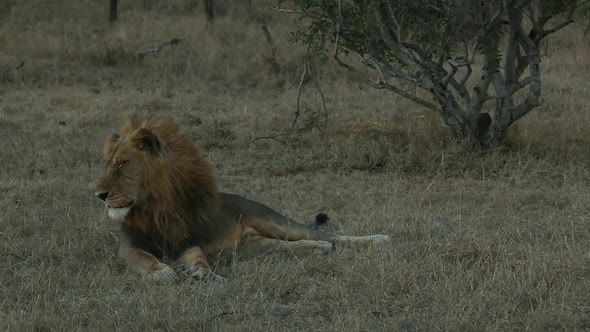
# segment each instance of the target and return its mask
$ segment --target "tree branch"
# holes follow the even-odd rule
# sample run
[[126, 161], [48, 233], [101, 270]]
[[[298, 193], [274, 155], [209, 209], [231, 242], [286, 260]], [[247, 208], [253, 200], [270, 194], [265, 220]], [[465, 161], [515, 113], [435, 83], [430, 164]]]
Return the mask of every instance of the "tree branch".
[[496, 92], [496, 103], [495, 118], [496, 122], [495, 127], [499, 130], [503, 130], [509, 126], [511, 122], [511, 112], [513, 105], [513, 96], [509, 90], [507, 81], [503, 77], [500, 71], [498, 70], [491, 75], [494, 88]]
[[549, 13], [547, 16], [543, 16], [539, 17], [538, 22], [538, 26], [534, 25], [537, 30], [537, 34], [535, 40], [536, 43], [544, 38], [548, 35], [557, 31], [574, 22], [572, 18], [573, 14], [574, 14], [577, 7], [574, 3], [569, 8], [566, 14], [566, 19], [554, 27], [549, 29], [544, 28], [545, 24], [553, 17], [553, 13]]
[[275, 72], [275, 73], [279, 73], [281, 70], [281, 66], [279, 60], [278, 53], [278, 49], [276, 44], [273, 39], [269, 30], [266, 24], [263, 24], [262, 27], [263, 32], [267, 41], [268, 42], [271, 49], [271, 57], [270, 62], [272, 67]]
[[506, 80], [508, 84], [512, 84], [515, 80], [517, 63], [518, 63], [518, 51], [519, 45], [516, 39], [516, 31], [510, 30], [507, 43], [507, 48], [505, 58], [505, 72]]
[[531, 81], [530, 77], [528, 77], [516, 83], [514, 83], [510, 86], [509, 87], [511, 93], [513, 94], [518, 91], [525, 87], [529, 84], [531, 83]]
[[339, 50], [340, 38], [342, 30], [343, 21], [342, 10], [342, 1], [344, 0], [338, 0], [338, 13], [336, 25], [336, 33], [333, 57], [336, 62], [341, 66], [345, 68], [350, 68], [348, 65], [341, 61], [338, 55], [339, 55]]
[[540, 53], [538, 49], [530, 51], [530, 77], [520, 83], [523, 84], [528, 81], [529, 90], [526, 99], [520, 104], [512, 108], [511, 113], [511, 122], [515, 122], [530, 111], [538, 106], [541, 92], [541, 83], [540, 60]]
[[403, 79], [415, 84], [417, 83], [417, 78], [408, 73], [402, 71], [393, 67], [387, 63], [383, 63], [379, 61], [370, 55], [366, 54], [363, 56], [359, 56], [362, 63], [378, 71], [382, 77], [382, 81], [386, 81], [385, 75], [384, 77], [383, 72], [384, 71], [390, 76]]
[[288, 13], [292, 13], [301, 14], [305, 13], [301, 10], [291, 9], [286, 9], [278, 7], [272, 6], [271, 5], [271, 10], [279, 12]]
[[486, 70], [483, 74], [480, 80], [473, 89], [473, 96], [470, 103], [468, 107], [468, 115], [473, 124], [476, 120], [480, 112], [482, 107], [488, 96], [487, 93], [492, 80], [492, 75]]
[[452, 93], [441, 85], [433, 85], [430, 91], [437, 101], [442, 106], [437, 109], [441, 114], [445, 122], [451, 129], [454, 133], [463, 137], [468, 137], [469, 134], [465, 125], [466, 118], [462, 110], [456, 101]]
[[403, 97], [415, 102], [416, 103], [426, 107], [433, 110], [437, 110], [437, 106], [434, 104], [422, 99], [415, 96], [395, 86], [388, 83], [382, 82], [377, 83], [369, 82], [370, 85], [375, 88], [388, 90], [400, 95]]
[[[412, 53], [405, 48], [400, 45], [391, 35], [387, 27], [385, 20], [381, 11], [376, 5], [374, 10], [381, 37], [387, 46], [403, 64], [417, 71], [421, 71], [422, 67]], [[427, 77], [427, 81], [421, 81], [417, 83], [426, 89], [430, 89], [432, 86], [432, 81], [430, 77]]]
[[[461, 57], [453, 60], [446, 60], [452, 68], [451, 72], [443, 79], [443, 84], [445, 87], [450, 83], [452, 88], [456, 91], [463, 100], [466, 106], [468, 106], [471, 100], [471, 97], [466, 87], [466, 83], [468, 78], [471, 74], [471, 66], [470, 62], [466, 60], [466, 58]], [[459, 67], [467, 67], [467, 72], [461, 81], [457, 81], [454, 77]]]
[[302, 74], [300, 80], [298, 87], [296, 101], [296, 107], [295, 116], [291, 125], [290, 129], [292, 130], [297, 122], [300, 115], [300, 100], [303, 87], [309, 68], [309, 64], [307, 56], [305, 58], [304, 69]]
[[517, 63], [514, 76], [513, 78], [514, 82], [518, 81], [522, 75], [529, 64], [528, 57], [522, 55], [520, 50], [520, 46], [517, 45], [516, 50], [516, 57]]
[[400, 43], [402, 42], [402, 36], [401, 38], [402, 32], [402, 26], [401, 24], [396, 17], [396, 16], [391, 5], [391, 3], [389, 0], [387, 3], [387, 7], [389, 14], [389, 15], [391, 18], [396, 27], [397, 37], [397, 42]]

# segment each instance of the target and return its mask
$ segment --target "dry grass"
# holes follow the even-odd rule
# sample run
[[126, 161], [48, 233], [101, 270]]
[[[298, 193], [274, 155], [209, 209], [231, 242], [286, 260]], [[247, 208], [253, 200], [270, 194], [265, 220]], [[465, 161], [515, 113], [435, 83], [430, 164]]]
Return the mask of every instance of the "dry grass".
[[[352, 76], [341, 77], [339, 69], [327, 64], [322, 70], [322, 83], [331, 118], [327, 129], [284, 139], [249, 142], [252, 137], [287, 129], [292, 117], [302, 51], [288, 42], [289, 20], [262, 9], [252, 21], [221, 17], [209, 35], [201, 13], [187, 12], [181, 0], [146, 13], [138, 9], [141, 3], [128, 2], [115, 28], [106, 24], [106, 9], [88, 1], [29, 1], [0, 6], [0, 125], [1, 146], [0, 201], [0, 330], [72, 331], [141, 330], [257, 330], [370, 331], [461, 330], [590, 330], [590, 263], [589, 190], [590, 88], [587, 82], [589, 44], [578, 27], [572, 27], [550, 42], [550, 57], [544, 58], [544, 104], [511, 131], [509, 147], [477, 156], [451, 140], [437, 118], [406, 101], [368, 88]], [[116, 260], [117, 225], [107, 219], [99, 201], [93, 197], [92, 183], [100, 170], [99, 149], [105, 134], [117, 129], [119, 119], [135, 111], [165, 114], [180, 120], [216, 166], [223, 190], [243, 194], [305, 221], [321, 209], [332, 215], [333, 227], [346, 234], [387, 233], [395, 238], [393, 245], [361, 251], [343, 249], [325, 257], [294, 257], [272, 253], [261, 256], [246, 254], [217, 260], [216, 270], [230, 281], [226, 285], [182, 283], [168, 287], [143, 283]], [[267, 60], [270, 50], [256, 20], [266, 18], [278, 42], [284, 71], [274, 75]], [[185, 37], [184, 43], [144, 62], [135, 60], [135, 51], [171, 37]], [[311, 109], [319, 109], [318, 95], [309, 89], [302, 101]]]

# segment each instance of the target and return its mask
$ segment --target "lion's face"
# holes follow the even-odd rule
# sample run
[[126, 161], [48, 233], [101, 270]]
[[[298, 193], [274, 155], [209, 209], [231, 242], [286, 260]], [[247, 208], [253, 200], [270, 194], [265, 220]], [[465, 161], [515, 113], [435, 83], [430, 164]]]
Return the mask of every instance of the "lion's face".
[[135, 206], [142, 204], [145, 199], [142, 194], [143, 172], [142, 161], [152, 153], [156, 146], [157, 142], [157, 138], [149, 130], [144, 128], [126, 136], [121, 136], [114, 134], [106, 141], [103, 150], [103, 167], [102, 174], [99, 178], [95, 193], [97, 197], [104, 201], [108, 209], [108, 215], [113, 219], [122, 221]]

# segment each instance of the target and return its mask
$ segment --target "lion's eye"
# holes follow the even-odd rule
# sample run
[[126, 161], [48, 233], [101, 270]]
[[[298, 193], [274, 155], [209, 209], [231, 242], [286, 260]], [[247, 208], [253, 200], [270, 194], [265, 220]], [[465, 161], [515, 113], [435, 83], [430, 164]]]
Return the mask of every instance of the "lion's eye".
[[115, 167], [116, 170], [118, 171], [122, 170], [122, 169], [124, 166], [128, 161], [129, 160], [124, 160], [126, 161], [122, 161], [118, 163]]

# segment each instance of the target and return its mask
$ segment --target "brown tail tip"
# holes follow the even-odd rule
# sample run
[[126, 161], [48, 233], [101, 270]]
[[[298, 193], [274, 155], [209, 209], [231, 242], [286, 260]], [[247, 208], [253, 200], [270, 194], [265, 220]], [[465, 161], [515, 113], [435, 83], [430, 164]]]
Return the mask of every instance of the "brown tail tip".
[[329, 218], [327, 214], [323, 213], [320, 213], [316, 215], [314, 226], [318, 227], [328, 222], [329, 220]]

